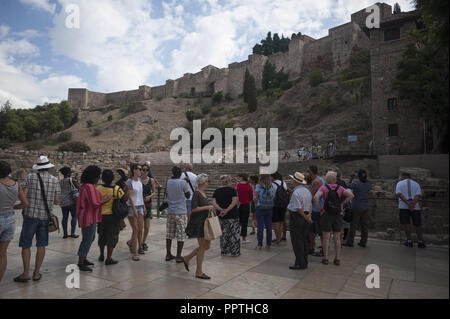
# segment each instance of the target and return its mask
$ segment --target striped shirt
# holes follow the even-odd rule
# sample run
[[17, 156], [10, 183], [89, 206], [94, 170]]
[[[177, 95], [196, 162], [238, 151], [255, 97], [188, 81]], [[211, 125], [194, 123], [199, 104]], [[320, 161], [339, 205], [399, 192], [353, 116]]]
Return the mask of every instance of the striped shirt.
[[97, 190], [93, 184], [82, 184], [79, 189], [79, 196], [77, 200], [77, 215], [78, 223], [80, 228], [85, 228], [91, 225], [102, 221], [102, 197], [101, 193]]
[[[34, 218], [42, 220], [48, 220], [48, 214], [46, 210], [37, 173], [30, 173], [25, 179], [22, 185], [22, 188], [27, 190], [27, 198], [29, 203], [29, 207], [24, 209], [24, 216], [31, 218]], [[46, 171], [39, 172], [42, 179], [49, 209], [51, 214], [52, 214], [55, 196], [60, 195], [60, 185], [58, 179], [50, 174]]]

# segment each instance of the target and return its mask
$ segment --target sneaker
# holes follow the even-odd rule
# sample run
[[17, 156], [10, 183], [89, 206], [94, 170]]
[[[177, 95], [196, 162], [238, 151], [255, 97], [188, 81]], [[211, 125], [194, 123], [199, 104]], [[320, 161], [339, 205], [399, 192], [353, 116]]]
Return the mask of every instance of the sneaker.
[[94, 264], [93, 263], [86, 259], [85, 260], [83, 265], [88, 266], [93, 266]]
[[413, 247], [413, 245], [412, 241], [407, 241], [403, 244], [408, 247]]
[[244, 244], [250, 243], [250, 241], [248, 240], [241, 240], [241, 243]]
[[78, 264], [79, 271], [90, 272], [94, 271], [86, 265], [84, 264]]
[[102, 254], [98, 259], [99, 262], [103, 262], [105, 259], [105, 258]]
[[359, 242], [358, 245], [359, 246], [365, 248], [367, 245], [364, 243]]
[[346, 242], [342, 244], [342, 246], [349, 247], [353, 247], [353, 244], [351, 244]]
[[418, 248], [426, 248], [426, 246], [424, 242], [422, 241], [423, 242], [418, 242]]

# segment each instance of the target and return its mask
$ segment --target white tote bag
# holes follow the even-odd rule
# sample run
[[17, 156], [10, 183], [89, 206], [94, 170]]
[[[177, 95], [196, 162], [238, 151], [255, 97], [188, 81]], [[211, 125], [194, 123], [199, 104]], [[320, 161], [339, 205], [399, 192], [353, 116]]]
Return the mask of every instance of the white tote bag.
[[217, 239], [218, 238], [222, 235], [222, 231], [220, 223], [219, 218], [215, 213], [214, 211], [210, 210], [207, 219], [205, 220], [204, 227], [204, 239], [211, 240]]

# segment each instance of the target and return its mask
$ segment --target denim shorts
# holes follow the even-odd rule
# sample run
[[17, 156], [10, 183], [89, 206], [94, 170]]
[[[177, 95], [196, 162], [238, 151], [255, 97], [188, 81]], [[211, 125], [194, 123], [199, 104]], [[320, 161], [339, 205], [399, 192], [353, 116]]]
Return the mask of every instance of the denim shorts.
[[11, 213], [0, 214], [0, 242], [4, 242], [13, 240], [14, 236], [15, 228], [15, 215], [12, 211]]
[[35, 234], [36, 236], [36, 247], [44, 247], [48, 246], [48, 237], [49, 239], [48, 230], [48, 220], [42, 220], [28, 217], [24, 217], [23, 222], [22, 230], [20, 236], [19, 243], [19, 247], [24, 248], [30, 248], [32, 245], [32, 241]]
[[[145, 206], [141, 205], [139, 206], [135, 206], [136, 210], [138, 214], [139, 215], [144, 216], [146, 211]], [[129, 206], [128, 209], [128, 215], [129, 217], [133, 217], [134, 216], [134, 212], [131, 206]]]

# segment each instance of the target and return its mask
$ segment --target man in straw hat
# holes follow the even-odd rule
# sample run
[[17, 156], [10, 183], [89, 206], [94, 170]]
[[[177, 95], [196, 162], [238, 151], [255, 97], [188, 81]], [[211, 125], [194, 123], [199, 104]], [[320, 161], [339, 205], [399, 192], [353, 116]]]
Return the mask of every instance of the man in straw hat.
[[288, 207], [287, 207], [291, 217], [289, 219], [291, 240], [295, 256], [296, 257], [295, 264], [288, 268], [295, 270], [298, 269], [306, 269], [308, 265], [308, 247], [309, 249], [308, 234], [309, 226], [312, 222], [311, 216], [312, 202], [312, 197], [311, 192], [303, 185], [307, 184], [305, 176], [297, 171], [294, 175], [295, 176], [289, 175], [293, 182], [294, 188]]
[[23, 182], [22, 187], [30, 205], [23, 210], [23, 224], [18, 246], [22, 248], [23, 273], [13, 280], [17, 282], [27, 282], [31, 280], [29, 273], [30, 269], [31, 249], [33, 237], [36, 236], [36, 245], [37, 249], [35, 267], [32, 279], [36, 281], [41, 279], [40, 269], [45, 255], [45, 247], [48, 246], [48, 213], [44, 201], [40, 186], [39, 175], [41, 178], [44, 186], [44, 190], [48, 205], [49, 213], [52, 214], [54, 204], [58, 205], [60, 197], [60, 185], [58, 179], [50, 174], [48, 170], [54, 167], [46, 156], [40, 156], [36, 163], [32, 168], [38, 173], [32, 173], [27, 176]]

